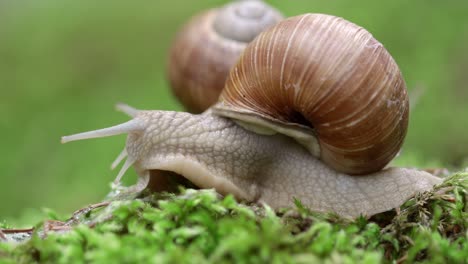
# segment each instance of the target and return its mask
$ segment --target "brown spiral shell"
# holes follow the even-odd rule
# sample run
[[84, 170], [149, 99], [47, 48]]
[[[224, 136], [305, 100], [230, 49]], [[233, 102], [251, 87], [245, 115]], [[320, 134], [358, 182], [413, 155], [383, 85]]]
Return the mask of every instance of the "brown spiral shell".
[[167, 67], [167, 74], [172, 90], [175, 95], [188, 111], [195, 113], [199, 113], [207, 109], [217, 101], [230, 70], [236, 62], [248, 43], [264, 29], [279, 22], [282, 18], [279, 12], [261, 1], [249, 0], [247, 1], [236, 1], [217, 9], [211, 9], [193, 17], [181, 30], [176, 36], [169, 52]]
[[263, 32], [254, 41], [249, 44], [238, 62], [231, 72], [220, 99], [224, 106], [253, 113], [267, 119], [283, 123], [296, 123], [311, 127], [316, 135], [320, 146], [320, 158], [327, 164], [336, 170], [350, 174], [366, 174], [380, 170], [394, 158], [402, 144], [407, 131], [409, 103], [404, 80], [398, 67], [394, 60], [384, 47], [366, 30], [342, 18], [321, 14], [306, 14], [285, 20]]

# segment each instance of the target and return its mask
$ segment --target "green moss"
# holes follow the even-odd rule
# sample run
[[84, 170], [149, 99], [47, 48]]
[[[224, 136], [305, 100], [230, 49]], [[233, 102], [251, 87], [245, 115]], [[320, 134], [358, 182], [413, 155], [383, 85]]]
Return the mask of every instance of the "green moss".
[[132, 201], [116, 201], [105, 207], [85, 214], [78, 220], [79, 224], [65, 232], [35, 232], [30, 240], [21, 244], [0, 243], [0, 255], [4, 263], [22, 263], [26, 262], [59, 263], [91, 262], [102, 263], [130, 262], [211, 263], [373, 263], [403, 260], [407, 262], [422, 261], [430, 263], [462, 263], [468, 259], [467, 229], [468, 225], [467, 202], [468, 173], [459, 173], [448, 178], [431, 192], [421, 194], [409, 200], [398, 210], [381, 214], [369, 219], [361, 217], [354, 220], [344, 219], [334, 215], [313, 213], [296, 201], [297, 208], [275, 212], [266, 206], [238, 204], [231, 196], [220, 198], [213, 190], [182, 190], [180, 194], [149, 195]]

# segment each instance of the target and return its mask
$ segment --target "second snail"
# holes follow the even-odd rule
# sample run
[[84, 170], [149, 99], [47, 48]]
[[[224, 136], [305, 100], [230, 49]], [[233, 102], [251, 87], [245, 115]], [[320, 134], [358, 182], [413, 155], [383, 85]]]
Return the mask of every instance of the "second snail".
[[260, 32], [282, 20], [283, 16], [274, 8], [261, 1], [247, 0], [249, 1], [235, 1], [219, 8], [214, 8], [197, 14], [185, 24], [175, 38], [170, 49], [167, 63], [168, 67], [167, 73], [171, 88], [174, 94], [189, 112], [196, 113], [203, 112], [216, 102], [223, 88], [230, 70], [236, 62], [245, 48]]
[[133, 165], [139, 176], [139, 182], [128, 191], [139, 192], [150, 184], [169, 189], [165, 177], [182, 177], [200, 188], [213, 188], [222, 194], [233, 194], [237, 199], [252, 202], [264, 202], [275, 208], [293, 206], [294, 199], [298, 199], [311, 210], [336, 213], [346, 217], [369, 216], [398, 207], [411, 196], [430, 189], [442, 180], [423, 171], [401, 168], [385, 168], [398, 152], [406, 134], [409, 104], [404, 80], [398, 66], [384, 47], [366, 30], [344, 19], [325, 14], [305, 14], [283, 20], [262, 32], [248, 45], [231, 71], [218, 103], [200, 115], [178, 112], [151, 110], [138, 110], [121, 104], [120, 109], [132, 117], [130, 121], [113, 127], [62, 137], [63, 142], [128, 133], [126, 146], [119, 160], [128, 157], [117, 178], [117, 183], [129, 167]]

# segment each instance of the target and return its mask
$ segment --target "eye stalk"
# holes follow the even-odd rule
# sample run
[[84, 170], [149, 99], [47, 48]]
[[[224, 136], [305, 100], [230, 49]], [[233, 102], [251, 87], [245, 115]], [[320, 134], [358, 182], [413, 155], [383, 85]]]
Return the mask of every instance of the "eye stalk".
[[[110, 127], [76, 134], [67, 136], [63, 136], [61, 139], [61, 143], [69, 143], [67, 142], [82, 140], [96, 138], [100, 138], [123, 134], [137, 133], [145, 130], [146, 126], [145, 122], [141, 119], [136, 118], [127, 122], [117, 125]], [[118, 185], [126, 171], [134, 164], [137, 158], [132, 156], [129, 157], [126, 149], [124, 149], [112, 164], [111, 169], [115, 168], [127, 157], [128, 157], [116, 178], [114, 184]], [[125, 104], [120, 103], [116, 105], [116, 109], [132, 117], [136, 117], [140, 111], [132, 107]]]

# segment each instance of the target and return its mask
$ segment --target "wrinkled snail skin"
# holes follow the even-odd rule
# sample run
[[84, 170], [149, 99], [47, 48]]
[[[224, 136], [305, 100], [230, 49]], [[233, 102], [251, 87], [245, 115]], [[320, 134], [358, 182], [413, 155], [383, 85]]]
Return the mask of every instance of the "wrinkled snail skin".
[[295, 197], [313, 210], [326, 212], [331, 211], [346, 217], [368, 216], [400, 206], [404, 201], [416, 193], [430, 189], [435, 184], [440, 183], [440, 179], [425, 172], [411, 169], [392, 168], [363, 176], [351, 176], [337, 172], [309, 154], [307, 150], [292, 139], [281, 134], [269, 135], [260, 135], [242, 128], [230, 119], [220, 117], [208, 111], [201, 115], [196, 115], [180, 112], [150, 111], [140, 111], [135, 116], [129, 129], [111, 128], [101, 132], [87, 132], [93, 135], [64, 137], [64, 142], [93, 137], [100, 137], [129, 132], [126, 145], [127, 159], [141, 177], [148, 177], [150, 171], [159, 170], [174, 172], [183, 176], [200, 188], [213, 188], [222, 194], [233, 194], [237, 199], [253, 202], [263, 202], [275, 208], [292, 206]]
[[170, 49], [167, 64], [167, 77], [174, 94], [185, 108], [192, 113], [202, 113], [217, 101], [230, 70], [235, 63], [246, 46], [256, 36], [266, 28], [275, 24], [281, 20], [282, 16], [279, 12], [262, 1], [251, 1], [236, 1], [219, 8], [206, 11], [193, 17], [180, 31], [176, 36]]

